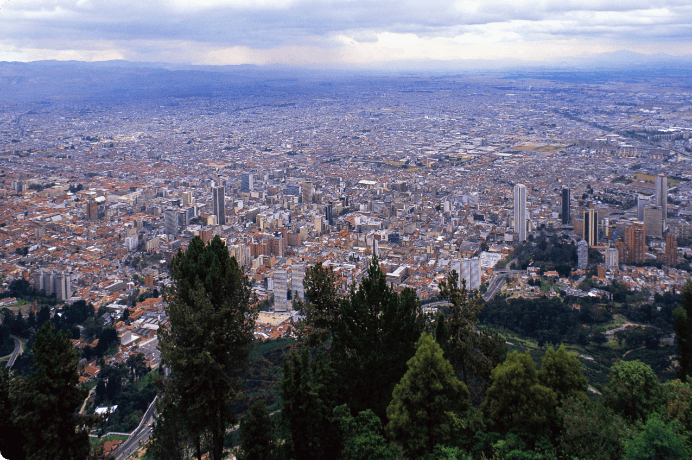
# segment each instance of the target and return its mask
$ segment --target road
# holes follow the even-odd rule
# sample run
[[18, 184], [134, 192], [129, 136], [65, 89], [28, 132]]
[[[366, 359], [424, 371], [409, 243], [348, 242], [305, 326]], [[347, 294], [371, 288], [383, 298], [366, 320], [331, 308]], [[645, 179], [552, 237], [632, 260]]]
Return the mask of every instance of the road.
[[124, 460], [140, 447], [147, 442], [148, 438], [151, 436], [153, 427], [151, 426], [157, 414], [156, 407], [156, 397], [152, 402], [143, 417], [138, 427], [134, 430], [130, 436], [120, 447], [115, 455], [115, 460]]
[[495, 295], [501, 288], [505, 284], [506, 278], [510, 273], [501, 273], [503, 274], [498, 274], [493, 277], [490, 283], [486, 292], [483, 296], [483, 298], [486, 302], [492, 299]]
[[16, 337], [15, 336], [11, 336], [15, 344], [15, 347], [8, 362], [7, 367], [11, 368], [16, 360], [17, 356], [22, 353], [22, 349], [20, 340]]

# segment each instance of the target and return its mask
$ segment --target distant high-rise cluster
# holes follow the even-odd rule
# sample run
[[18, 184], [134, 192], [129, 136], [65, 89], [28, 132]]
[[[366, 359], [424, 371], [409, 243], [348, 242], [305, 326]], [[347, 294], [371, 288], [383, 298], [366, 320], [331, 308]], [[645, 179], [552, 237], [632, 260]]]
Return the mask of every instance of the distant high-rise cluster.
[[39, 291], [44, 291], [47, 296], [55, 294], [56, 298], [61, 301], [65, 301], [72, 298], [71, 275], [61, 272], [37, 270], [39, 271], [34, 272], [34, 280], [33, 284], [35, 289]]
[[514, 188], [514, 232], [518, 234], [519, 241], [522, 242], [526, 240], [527, 233], [526, 228], [526, 187], [522, 184], [517, 184]]

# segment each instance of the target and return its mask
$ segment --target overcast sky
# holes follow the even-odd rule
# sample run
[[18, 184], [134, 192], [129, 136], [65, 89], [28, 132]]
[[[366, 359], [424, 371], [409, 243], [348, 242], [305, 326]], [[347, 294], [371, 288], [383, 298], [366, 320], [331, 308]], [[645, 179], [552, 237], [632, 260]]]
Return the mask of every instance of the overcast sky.
[[228, 64], [369, 65], [391, 60], [514, 59], [545, 61], [559, 57], [623, 50], [648, 54], [663, 53], [678, 55], [692, 54], [692, 0], [322, 0], [0, 0], [0, 61], [27, 61], [43, 59], [108, 60], [112, 59], [197, 64]]

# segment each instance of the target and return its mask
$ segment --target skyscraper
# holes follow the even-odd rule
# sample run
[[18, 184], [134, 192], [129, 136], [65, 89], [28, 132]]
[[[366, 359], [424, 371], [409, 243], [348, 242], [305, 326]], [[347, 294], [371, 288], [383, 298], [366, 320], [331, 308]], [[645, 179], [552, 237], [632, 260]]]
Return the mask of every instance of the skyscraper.
[[314, 188], [313, 184], [311, 180], [305, 180], [302, 185], [302, 194], [303, 204], [309, 204], [313, 202]]
[[175, 235], [178, 233], [179, 225], [178, 211], [173, 209], [169, 209], [164, 212], [164, 225], [165, 233], [169, 235]]
[[291, 289], [295, 296], [293, 300], [304, 300], [304, 288], [303, 283], [305, 275], [305, 266], [301, 264], [291, 265]]
[[645, 247], [646, 235], [643, 222], [635, 221], [630, 228], [627, 228], [625, 234], [625, 241], [628, 250], [630, 263], [645, 263]]
[[452, 262], [452, 269], [457, 271], [459, 276], [458, 281], [460, 289], [461, 287], [462, 280], [465, 280], [466, 289], [470, 291], [480, 289], [481, 280], [480, 275], [481, 269], [480, 258], [474, 258], [470, 259], [464, 258], [466, 259], [457, 260]]
[[226, 223], [225, 214], [225, 198], [224, 187], [212, 187], [212, 213], [217, 216], [219, 225], [223, 225]]
[[669, 233], [666, 238], [666, 243], [664, 257], [664, 263], [669, 266], [674, 267], [677, 265], [677, 240], [674, 235]]
[[284, 312], [289, 310], [288, 297], [288, 278], [286, 270], [276, 270], [274, 273], [274, 311], [279, 312]]
[[95, 201], [91, 200], [87, 203], [86, 210], [86, 216], [87, 220], [98, 220], [98, 209], [97, 204]]
[[567, 187], [562, 187], [562, 221], [563, 225], [569, 224], [571, 220], [570, 209], [570, 189]]
[[590, 247], [596, 246], [598, 243], [598, 214], [597, 210], [593, 208], [589, 208], [584, 211], [583, 218], [584, 225], [583, 226], [583, 237]]
[[619, 252], [617, 248], [610, 247], [606, 251], [606, 255], [605, 260], [606, 264], [606, 268], [610, 270], [616, 270], [619, 266]]
[[644, 206], [643, 220], [646, 233], [649, 237], [659, 238], [663, 238], [663, 209], [659, 206]]
[[241, 173], [241, 190], [246, 191], [252, 191], [254, 188], [254, 176], [251, 172]]
[[526, 240], [526, 187], [522, 184], [517, 184], [514, 188], [514, 232], [519, 235], [519, 241], [522, 242]]
[[663, 174], [657, 174], [655, 181], [655, 195], [656, 205], [661, 207], [664, 223], [667, 218], [667, 200], [668, 190], [667, 177]]

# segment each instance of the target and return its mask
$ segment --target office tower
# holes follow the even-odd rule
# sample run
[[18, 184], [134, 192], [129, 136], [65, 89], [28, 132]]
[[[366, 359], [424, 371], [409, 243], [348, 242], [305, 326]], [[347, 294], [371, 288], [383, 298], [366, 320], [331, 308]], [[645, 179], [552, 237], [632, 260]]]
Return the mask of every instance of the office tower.
[[303, 204], [310, 204], [313, 202], [314, 188], [311, 180], [305, 180], [302, 185], [302, 192]]
[[325, 206], [325, 219], [327, 224], [331, 226], [333, 226], [333, 217], [332, 219], [333, 205], [331, 200], [327, 206]]
[[598, 214], [597, 210], [593, 208], [589, 208], [583, 212], [583, 238], [591, 248], [598, 244]]
[[59, 274], [54, 275], [55, 288], [54, 291], [58, 300], [63, 301], [69, 300], [72, 296], [71, 285], [71, 278], [69, 274], [57, 273]]
[[644, 222], [644, 211], [645, 207], [650, 205], [655, 204], [655, 201], [648, 197], [644, 197], [638, 194], [637, 199], [637, 219]]
[[323, 220], [321, 216], [316, 216], [314, 220], [314, 224], [315, 232], [320, 236], [323, 232]]
[[288, 283], [287, 272], [284, 270], [276, 270], [274, 273], [274, 311], [279, 312], [284, 312], [289, 310], [288, 297]]
[[92, 200], [91, 200], [87, 203], [86, 210], [86, 219], [91, 221], [92, 220], [98, 220], [98, 207], [96, 202]]
[[619, 252], [617, 248], [610, 248], [606, 249], [606, 256], [605, 258], [606, 268], [610, 270], [614, 270], [618, 269], [619, 265]]
[[673, 234], [668, 234], [666, 238], [666, 244], [664, 256], [664, 263], [669, 266], [673, 267], [677, 266], [677, 240]]
[[643, 222], [636, 221], [633, 222], [631, 227], [627, 228], [625, 232], [625, 244], [626, 242], [629, 257], [628, 258], [630, 263], [638, 263], [640, 264], [645, 262], [645, 247], [646, 235]]
[[194, 199], [193, 195], [191, 191], [185, 191], [180, 193], [181, 198], [182, 200], [183, 206], [188, 206], [194, 203]]
[[584, 240], [580, 240], [577, 245], [578, 265], [578, 269], [585, 270], [588, 266], [588, 243]]
[[480, 273], [481, 271], [480, 258], [469, 259], [465, 258], [464, 259], [458, 260], [452, 262], [452, 269], [456, 270], [459, 275], [458, 285], [461, 289], [462, 281], [463, 279], [465, 281], [466, 289], [470, 291], [480, 289]]
[[223, 187], [212, 187], [212, 214], [217, 216], [219, 225], [225, 225], [226, 221], [225, 216], [225, 196]]
[[646, 206], [644, 209], [643, 221], [646, 235], [656, 238], [663, 238], [663, 209], [659, 206]]
[[43, 272], [43, 287], [47, 296], [54, 294], [54, 276], [52, 272]]
[[305, 266], [300, 264], [295, 264], [291, 266], [291, 290], [294, 294], [294, 299], [303, 301], [305, 296], [304, 295], [304, 288], [303, 283], [305, 275]]
[[667, 218], [667, 200], [668, 190], [667, 177], [663, 174], [658, 174], [655, 179], [655, 197], [656, 205], [661, 207], [664, 223]]
[[522, 242], [526, 240], [526, 187], [520, 183], [514, 186], [514, 232], [519, 235], [519, 241]]
[[252, 191], [254, 188], [254, 176], [251, 172], [246, 172], [241, 174], [241, 190], [246, 191]]
[[567, 187], [562, 187], [562, 221], [563, 225], [569, 224], [571, 220], [570, 209], [570, 189]]
[[173, 209], [169, 209], [164, 212], [164, 225], [165, 233], [169, 235], [175, 235], [178, 233], [179, 225], [178, 211]]

